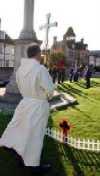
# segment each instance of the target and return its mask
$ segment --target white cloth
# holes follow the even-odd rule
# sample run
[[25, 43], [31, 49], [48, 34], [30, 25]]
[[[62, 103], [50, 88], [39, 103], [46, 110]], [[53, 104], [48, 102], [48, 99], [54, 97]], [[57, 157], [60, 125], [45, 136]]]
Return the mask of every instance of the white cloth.
[[34, 59], [22, 59], [21, 61], [21, 65], [18, 70], [16, 74], [16, 80], [21, 94], [22, 94], [23, 98], [19, 104], [16, 109], [13, 117], [11, 121], [8, 125], [3, 134], [0, 140], [0, 146], [7, 146], [7, 147], [15, 149], [22, 157], [26, 166], [38, 166], [40, 163], [40, 157], [43, 144], [43, 140], [45, 133], [45, 129], [47, 124], [49, 113], [49, 105], [47, 99], [48, 96], [53, 93], [54, 87], [52, 80], [47, 70], [44, 66], [40, 65], [40, 63]]

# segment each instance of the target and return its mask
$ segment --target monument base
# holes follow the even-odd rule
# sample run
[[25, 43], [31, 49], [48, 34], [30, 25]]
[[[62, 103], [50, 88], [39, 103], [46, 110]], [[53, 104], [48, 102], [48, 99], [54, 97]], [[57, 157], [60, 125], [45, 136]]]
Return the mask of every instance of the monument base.
[[43, 41], [32, 39], [27, 40], [23, 39], [18, 39], [16, 40], [15, 41], [15, 66], [14, 71], [10, 79], [10, 82], [7, 84], [6, 89], [4, 96], [0, 96], [0, 102], [12, 104], [18, 104], [22, 97], [21, 96], [18, 89], [16, 82], [16, 72], [18, 68], [20, 65], [21, 58], [26, 58], [27, 56], [27, 52], [26, 54], [27, 48], [28, 46], [35, 42], [36, 43], [41, 44], [42, 42]]
[[22, 98], [22, 96], [18, 93], [19, 94], [9, 93], [5, 93], [5, 95], [4, 96], [0, 96], [0, 103], [5, 103], [9, 104], [16, 105], [19, 103]]

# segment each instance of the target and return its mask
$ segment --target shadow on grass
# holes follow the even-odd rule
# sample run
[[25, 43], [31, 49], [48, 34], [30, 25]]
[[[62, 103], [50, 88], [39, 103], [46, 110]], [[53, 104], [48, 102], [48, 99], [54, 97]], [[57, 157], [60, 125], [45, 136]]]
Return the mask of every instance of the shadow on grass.
[[[100, 83], [99, 83], [95, 81], [90, 79], [90, 84], [91, 86], [89, 87], [100, 87]], [[77, 84], [77, 85], [85, 89], [86, 89], [86, 81], [84, 82], [80, 81], [75, 83]]]
[[[68, 146], [69, 145], [63, 145], [62, 147], [62, 151], [65, 158], [66, 159], [67, 157], [70, 161], [73, 167], [74, 171], [74, 175], [77, 176], [84, 176], [84, 172], [88, 169], [86, 168], [89, 167], [89, 169], [93, 172], [94, 169], [94, 172], [96, 172], [96, 170], [98, 170], [100, 166], [100, 154], [88, 151], [78, 150]], [[97, 173], [94, 173], [95, 174]]]
[[[87, 93], [85, 93], [82, 91], [78, 89], [77, 89], [70, 85], [66, 83], [63, 84], [58, 86], [58, 89], [65, 92], [69, 94], [75, 98], [76, 98], [76, 95], [80, 96], [87, 99], [87, 100], [93, 102], [91, 103], [96, 103], [96, 100], [94, 98], [90, 98]], [[76, 106], [78, 103], [77, 101]], [[77, 82], [76, 84], [78, 84]], [[81, 83], [80, 82], [80, 84], [81, 84]]]
[[92, 87], [100, 87], [100, 83], [97, 82], [93, 80], [91, 81]]
[[[47, 176], [67, 176], [67, 173], [65, 171], [65, 167], [64, 169], [63, 163], [61, 159], [61, 156], [59, 150], [59, 142], [56, 141], [46, 136], [45, 135], [44, 145], [41, 158], [41, 163], [50, 163], [52, 167], [52, 168], [51, 172], [46, 175]], [[53, 126], [53, 122], [51, 116], [52, 116], [52, 112], [49, 117], [49, 120], [48, 125], [51, 129]]]
[[47, 175], [46, 173], [46, 176], [67, 176], [67, 172], [65, 172], [65, 168], [64, 168], [62, 159], [61, 158], [61, 154], [59, 150], [59, 142], [56, 141], [48, 137], [45, 137], [44, 145], [44, 149], [42, 153], [42, 157], [41, 162], [43, 163], [47, 163], [49, 162], [51, 164], [52, 168], [51, 173], [50, 171]]
[[77, 89], [70, 85], [66, 83], [62, 84], [64, 85], [60, 85], [59, 84], [58, 89], [70, 94], [71, 96], [75, 97], [76, 94], [80, 96], [88, 97], [87, 96], [87, 94], [82, 92], [81, 90]]
[[0, 136], [1, 136], [4, 130], [7, 126], [7, 125], [10, 121], [13, 115], [14, 114], [1, 113], [0, 114]]
[[76, 82], [76, 84], [82, 88], [86, 89], [86, 82]]

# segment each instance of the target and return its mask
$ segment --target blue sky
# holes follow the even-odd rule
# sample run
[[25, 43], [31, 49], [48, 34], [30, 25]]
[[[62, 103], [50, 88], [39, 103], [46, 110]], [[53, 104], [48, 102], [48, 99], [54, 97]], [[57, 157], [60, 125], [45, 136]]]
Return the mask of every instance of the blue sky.
[[[100, 18], [99, 20], [100, 14], [100, 0], [35, 0], [35, 7], [34, 18], [35, 16], [34, 28], [36, 32], [38, 38], [44, 41], [45, 39], [45, 32], [44, 30], [40, 31], [38, 27], [45, 23], [46, 19], [46, 14], [50, 12], [52, 16], [51, 17], [51, 22], [57, 21], [58, 23], [58, 27], [55, 27], [51, 28], [49, 35], [49, 43], [51, 46], [51, 44], [53, 40], [53, 36], [57, 35], [59, 41], [60, 40], [61, 40], [68, 27], [71, 26], [73, 27], [77, 37], [76, 39], [79, 40], [84, 37], [86, 43], [88, 43], [88, 48], [96, 50], [96, 49], [100, 49], [100, 39], [99, 35], [100, 31]], [[0, 0], [0, 16], [2, 20], [1, 29], [5, 30], [12, 38], [18, 38], [18, 37], [23, 26], [23, 20], [24, 0]]]

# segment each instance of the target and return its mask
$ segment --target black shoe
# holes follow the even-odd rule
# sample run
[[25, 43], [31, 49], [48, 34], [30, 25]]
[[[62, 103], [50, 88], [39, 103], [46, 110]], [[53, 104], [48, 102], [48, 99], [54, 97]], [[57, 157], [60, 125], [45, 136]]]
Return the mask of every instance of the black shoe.
[[44, 164], [46, 165], [35, 166], [37, 167], [33, 166], [34, 167], [30, 166], [29, 167], [27, 166], [29, 168], [30, 168], [33, 173], [46, 173], [50, 171], [51, 167], [51, 165], [49, 164]]

